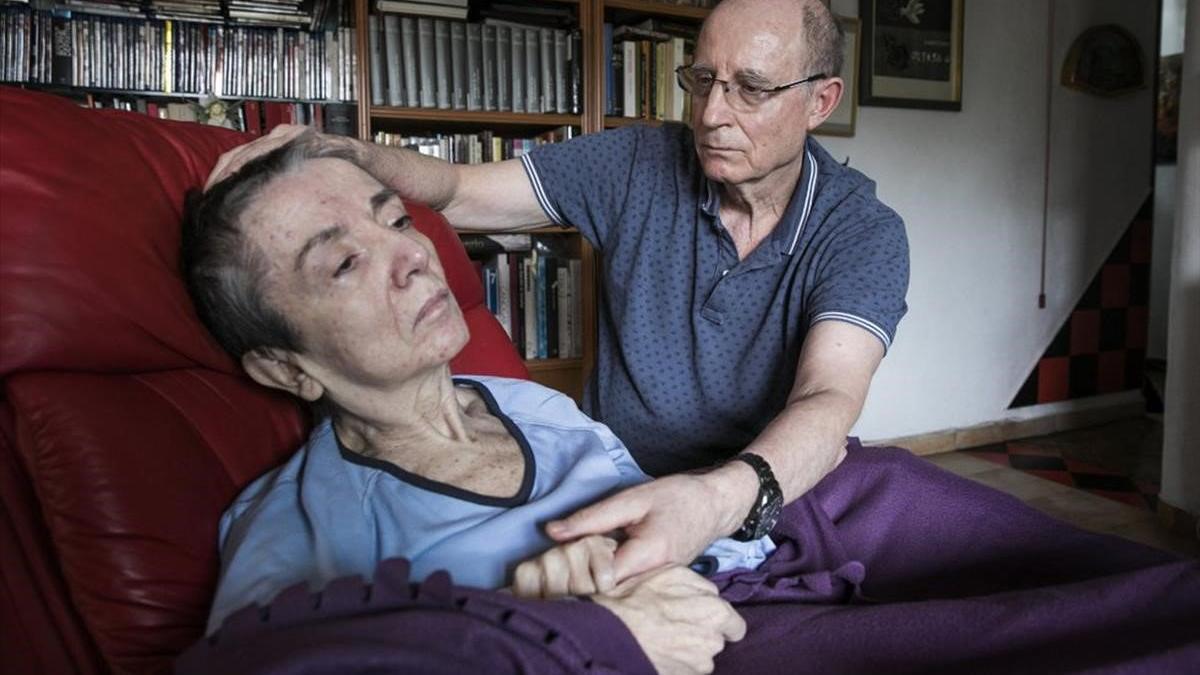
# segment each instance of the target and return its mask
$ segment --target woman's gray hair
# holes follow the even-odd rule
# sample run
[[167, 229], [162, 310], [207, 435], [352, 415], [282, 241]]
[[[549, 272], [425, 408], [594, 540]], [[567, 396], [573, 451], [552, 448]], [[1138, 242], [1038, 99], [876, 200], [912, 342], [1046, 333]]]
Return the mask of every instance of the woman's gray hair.
[[350, 146], [320, 141], [315, 134], [307, 132], [288, 143], [248, 162], [232, 175], [220, 181], [205, 192], [193, 191], [186, 197], [182, 232], [181, 259], [183, 277], [201, 320], [224, 350], [238, 362], [246, 354], [259, 348], [277, 348], [299, 352], [304, 338], [289, 320], [267, 302], [262, 285], [268, 268], [264, 252], [246, 237], [242, 218], [248, 207], [270, 181], [293, 170], [306, 161], [319, 158], [337, 158], [362, 166]]

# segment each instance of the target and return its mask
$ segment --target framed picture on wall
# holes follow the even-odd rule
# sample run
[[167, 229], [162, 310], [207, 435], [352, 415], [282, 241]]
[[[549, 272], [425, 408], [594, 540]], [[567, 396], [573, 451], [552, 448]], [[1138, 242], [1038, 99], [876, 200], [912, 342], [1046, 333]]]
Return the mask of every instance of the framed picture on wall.
[[844, 33], [843, 54], [843, 62], [840, 75], [844, 82], [843, 96], [838, 106], [826, 121], [812, 132], [818, 134], [848, 136], [854, 136], [858, 101], [859, 43], [859, 19], [850, 17], [837, 17]]
[[861, 105], [961, 111], [963, 32], [963, 0], [860, 0], [860, 11], [862, 42], [859, 85]]

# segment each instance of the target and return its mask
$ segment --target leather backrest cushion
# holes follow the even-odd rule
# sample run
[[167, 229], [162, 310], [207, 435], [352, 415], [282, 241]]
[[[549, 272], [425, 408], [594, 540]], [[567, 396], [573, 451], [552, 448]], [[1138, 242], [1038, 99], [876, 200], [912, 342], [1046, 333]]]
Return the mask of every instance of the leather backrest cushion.
[[[83, 109], [62, 98], [0, 86], [0, 157], [0, 219], [0, 307], [0, 376], [21, 370], [80, 370], [92, 372], [133, 372], [200, 366], [236, 374], [237, 368], [201, 327], [178, 275], [179, 225], [184, 194], [190, 187], [202, 185], [220, 153], [249, 139], [244, 135], [200, 124], [171, 122], [124, 111]], [[434, 239], [457, 299], [467, 309], [482, 303], [482, 287], [454, 233], [436, 211], [410, 204], [416, 226]], [[486, 331], [481, 345], [472, 341], [467, 350], [482, 349], [487, 355], [471, 359], [491, 374], [528, 376], [512, 347], [493, 340], [495, 331]]]
[[218, 570], [217, 518], [242, 486], [292, 452], [302, 440], [307, 424], [296, 405], [241, 378], [202, 369], [182, 369], [155, 373], [127, 375], [52, 373], [17, 374], [6, 381], [6, 393], [16, 417], [18, 448], [37, 491], [71, 596], [106, 661], [118, 671], [155, 671], [202, 633]]

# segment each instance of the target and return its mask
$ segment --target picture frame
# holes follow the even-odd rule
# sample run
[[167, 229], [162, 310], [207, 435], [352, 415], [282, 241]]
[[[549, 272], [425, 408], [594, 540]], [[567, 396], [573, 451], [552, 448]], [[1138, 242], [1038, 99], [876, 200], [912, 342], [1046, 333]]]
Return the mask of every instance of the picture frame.
[[840, 17], [836, 17], [844, 31], [843, 62], [840, 76], [844, 82], [844, 89], [842, 98], [834, 112], [817, 128], [811, 133], [824, 135], [843, 136], [854, 136], [858, 104], [858, 88], [860, 41], [860, 19], [853, 17]]
[[963, 34], [964, 0], [860, 0], [861, 42], [860, 75], [859, 79], [860, 105], [958, 111], [962, 109]]

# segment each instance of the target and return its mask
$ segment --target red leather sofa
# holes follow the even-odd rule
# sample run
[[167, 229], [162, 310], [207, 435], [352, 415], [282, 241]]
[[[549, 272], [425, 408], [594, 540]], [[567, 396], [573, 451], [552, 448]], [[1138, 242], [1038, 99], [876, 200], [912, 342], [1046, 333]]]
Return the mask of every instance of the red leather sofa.
[[[217, 517], [242, 486], [292, 452], [306, 433], [307, 419], [296, 403], [251, 384], [200, 326], [178, 273], [179, 222], [184, 192], [202, 184], [220, 153], [247, 140], [243, 135], [197, 124], [163, 121], [128, 112], [83, 110], [64, 98], [0, 87], [0, 467], [0, 670], [9, 673], [163, 672], [174, 657], [201, 634], [218, 568]], [[410, 204], [417, 226], [434, 240], [471, 329], [472, 341], [452, 365], [456, 371], [527, 377], [527, 372], [501, 329], [482, 305], [482, 290], [454, 233], [436, 212]]]

